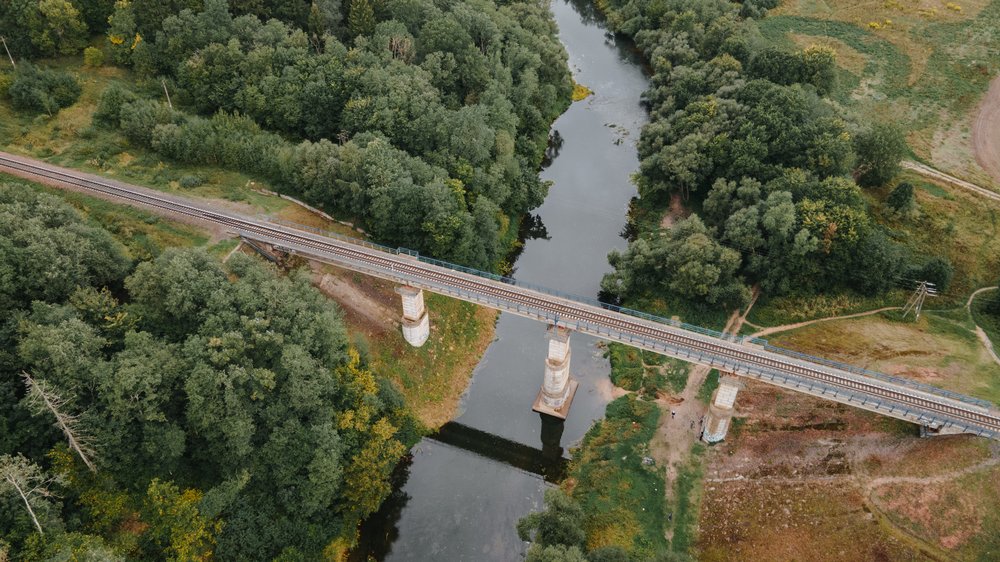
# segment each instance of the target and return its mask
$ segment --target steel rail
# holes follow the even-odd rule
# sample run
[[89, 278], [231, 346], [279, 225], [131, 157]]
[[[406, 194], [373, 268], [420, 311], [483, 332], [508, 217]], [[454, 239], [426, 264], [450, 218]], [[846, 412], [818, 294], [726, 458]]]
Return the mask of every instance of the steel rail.
[[[546, 319], [555, 316], [557, 324], [611, 339], [609, 330], [614, 330], [632, 339], [632, 335], [652, 340], [648, 345], [690, 350], [726, 361], [738, 363], [750, 374], [755, 368], [759, 376], [770, 372], [772, 381], [775, 373], [786, 378], [790, 375], [897, 404], [944, 417], [944, 421], [967, 431], [1000, 439], [1000, 414], [990, 409], [878, 379], [754, 348], [743, 343], [725, 340], [564, 298], [427, 263], [359, 241], [352, 243], [215, 209], [207, 205], [125, 184], [61, 169], [51, 165], [41, 165], [6, 155], [0, 155], [0, 167], [96, 192], [140, 206], [220, 225], [241, 236], [335, 263], [394, 280], [412, 280], [428, 284], [428, 288], [482, 304], [486, 301], [504, 302], [508, 311], [523, 308], [546, 312]], [[922, 413], [906, 411], [909, 417], [925, 418]], [[889, 415], [900, 417], [892, 404]], [[462, 291], [479, 297], [463, 296]], [[928, 420], [941, 421], [929, 415]]]

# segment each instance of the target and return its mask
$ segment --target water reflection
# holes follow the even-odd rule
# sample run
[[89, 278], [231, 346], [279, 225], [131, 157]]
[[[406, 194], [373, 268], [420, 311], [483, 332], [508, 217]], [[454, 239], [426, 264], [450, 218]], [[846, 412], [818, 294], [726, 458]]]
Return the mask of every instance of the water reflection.
[[[538, 416], [529, 410], [542, 381], [546, 351], [545, 325], [525, 318], [503, 313], [496, 324], [496, 338], [476, 368], [456, 420], [414, 448], [408, 476], [391, 500], [400, 504], [383, 508], [384, 520], [370, 519], [362, 532], [374, 538], [360, 559], [371, 553], [377, 560], [517, 560], [524, 555], [525, 545], [516, 535], [517, 519], [542, 507], [543, 492], [565, 467], [565, 448], [579, 441], [612, 397], [607, 391], [609, 366], [597, 339], [581, 334], [573, 334], [571, 375], [581, 384], [566, 422]], [[639, 167], [633, 142], [647, 118], [638, 100], [648, 85], [631, 45], [612, 36], [610, 44], [600, 17], [587, 0], [556, 1], [551, 4], [575, 79], [595, 92], [593, 96], [572, 105], [553, 126], [547, 164], [539, 178], [552, 184], [544, 203], [521, 223], [523, 254], [517, 257], [517, 279], [571, 293], [596, 297], [603, 274], [611, 270], [606, 258], [609, 249], [625, 249], [626, 242], [620, 237], [630, 198], [636, 193], [629, 176]]]
[[558, 156], [562, 147], [564, 140], [562, 136], [558, 130], [553, 130], [548, 137], [548, 142], [540, 168], [543, 170], [549, 167]]

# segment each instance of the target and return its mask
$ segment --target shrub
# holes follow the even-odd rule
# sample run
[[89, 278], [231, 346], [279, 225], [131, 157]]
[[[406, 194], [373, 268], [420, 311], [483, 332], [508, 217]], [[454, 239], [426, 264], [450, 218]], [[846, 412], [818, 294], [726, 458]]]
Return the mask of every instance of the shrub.
[[103, 91], [97, 107], [93, 115], [93, 122], [98, 125], [109, 127], [118, 127], [120, 123], [120, 113], [122, 108], [127, 104], [136, 101], [137, 97], [134, 93], [117, 83], [113, 83]]
[[919, 267], [914, 267], [911, 271], [910, 276], [919, 281], [926, 281], [933, 284], [939, 293], [947, 290], [954, 273], [954, 269], [951, 263], [947, 258], [937, 256], [932, 258]]
[[14, 107], [20, 110], [43, 112], [51, 115], [61, 108], [71, 105], [78, 99], [81, 92], [81, 88], [73, 76], [65, 72], [41, 68], [25, 62], [16, 69], [13, 81], [8, 88], [8, 94]]
[[0, 97], [7, 97], [9, 89], [14, 79], [12, 73], [0, 73]]
[[200, 177], [192, 175], [185, 175], [180, 178], [178, 182], [181, 187], [186, 189], [197, 187], [202, 185], [203, 181]]
[[159, 102], [146, 100], [138, 100], [122, 105], [119, 111], [121, 130], [129, 140], [142, 146], [150, 146], [154, 131], [158, 125], [171, 124], [180, 120], [180, 115], [172, 110], [165, 104]]
[[888, 207], [895, 213], [901, 216], [908, 216], [914, 213], [916, 209], [916, 204], [913, 186], [907, 182], [902, 182], [895, 187], [886, 200]]
[[101, 67], [104, 61], [104, 53], [101, 49], [93, 47], [87, 47], [84, 51], [84, 64], [89, 67]]

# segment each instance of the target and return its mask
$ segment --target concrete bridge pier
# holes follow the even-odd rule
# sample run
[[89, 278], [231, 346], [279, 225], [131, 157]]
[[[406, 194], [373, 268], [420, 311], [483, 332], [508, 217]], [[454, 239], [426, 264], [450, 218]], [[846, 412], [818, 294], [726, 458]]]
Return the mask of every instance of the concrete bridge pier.
[[403, 337], [411, 346], [420, 347], [425, 343], [429, 336], [429, 321], [427, 312], [424, 304], [423, 293], [421, 289], [407, 286], [396, 287], [396, 292], [401, 295], [402, 301], [403, 313], [401, 321]]
[[721, 377], [719, 386], [713, 395], [709, 410], [704, 419], [702, 435], [702, 440], [708, 443], [715, 443], [723, 440], [727, 434], [734, 411], [735, 400], [739, 389], [743, 387], [743, 383], [736, 377], [728, 374]]
[[546, 337], [549, 341], [547, 358], [545, 364], [543, 383], [532, 407], [534, 411], [565, 420], [579, 383], [571, 378], [569, 372], [571, 351], [570, 346], [570, 330], [550, 324], [547, 331]]

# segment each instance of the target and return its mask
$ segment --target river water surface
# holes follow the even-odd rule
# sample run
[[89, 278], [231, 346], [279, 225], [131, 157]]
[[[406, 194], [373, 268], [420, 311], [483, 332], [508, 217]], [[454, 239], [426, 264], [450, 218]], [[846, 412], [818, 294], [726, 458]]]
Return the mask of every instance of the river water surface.
[[[547, 349], [544, 324], [503, 313], [496, 326], [496, 337], [476, 369], [457, 418], [436, 437], [425, 439], [414, 448], [412, 462], [397, 474], [396, 490], [380, 511], [366, 523], [355, 558], [394, 561], [520, 560], [527, 545], [518, 539], [515, 527], [518, 518], [542, 507], [543, 492], [557, 477], [565, 449], [577, 443], [595, 420], [601, 417], [610, 398], [609, 366], [596, 339], [576, 333], [572, 337], [571, 374], [580, 384], [567, 421], [559, 423], [530, 411], [540, 387]], [[553, 125], [552, 161], [539, 175], [553, 183], [545, 202], [536, 210], [514, 273], [516, 279], [583, 296], [596, 297], [602, 275], [610, 269], [605, 256], [610, 250], [627, 245], [620, 235], [625, 224], [628, 205], [636, 191], [629, 178], [638, 166], [635, 143], [646, 117], [639, 98], [648, 85], [640, 62], [628, 43], [610, 36], [588, 0], [553, 0], [551, 7], [576, 80], [594, 90], [594, 95], [571, 106]]]

